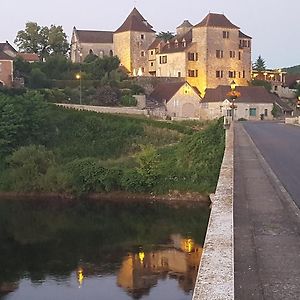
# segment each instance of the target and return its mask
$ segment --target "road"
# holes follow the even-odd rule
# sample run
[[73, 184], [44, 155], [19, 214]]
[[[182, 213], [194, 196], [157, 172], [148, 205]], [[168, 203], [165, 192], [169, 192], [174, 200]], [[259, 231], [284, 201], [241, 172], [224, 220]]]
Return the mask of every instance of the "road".
[[300, 193], [300, 181], [297, 177], [300, 170], [300, 161], [298, 153], [300, 153], [300, 128], [287, 126], [282, 124], [260, 122], [256, 123], [249, 122], [243, 123], [237, 122], [235, 128], [234, 191], [234, 236], [235, 300], [300, 300], [300, 221], [296, 210], [289, 201], [276, 186], [276, 182], [271, 174], [269, 167], [264, 162], [243, 128], [244, 126], [273, 170], [282, 181], [294, 199], [299, 205]]
[[245, 122], [244, 127], [272, 169], [300, 209], [300, 127], [271, 122]]

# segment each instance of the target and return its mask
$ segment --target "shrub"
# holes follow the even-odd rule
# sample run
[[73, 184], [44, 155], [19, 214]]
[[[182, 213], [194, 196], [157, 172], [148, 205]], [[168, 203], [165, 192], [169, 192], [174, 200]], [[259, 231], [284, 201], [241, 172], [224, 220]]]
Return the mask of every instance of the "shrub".
[[42, 189], [41, 185], [42, 177], [46, 175], [49, 168], [55, 165], [55, 161], [53, 152], [48, 150], [43, 146], [29, 145], [31, 146], [22, 147], [18, 150], [13, 153], [8, 159], [9, 169], [9, 178], [12, 185], [13, 190], [18, 191], [41, 191]]
[[91, 102], [92, 105], [107, 106], [116, 106], [120, 104], [120, 92], [118, 89], [110, 87], [111, 86], [104, 86], [102, 87], [97, 89], [92, 101]]
[[121, 97], [121, 102], [119, 103], [123, 106], [128, 107], [133, 107], [137, 106], [137, 101], [133, 96], [129, 95], [125, 95]]

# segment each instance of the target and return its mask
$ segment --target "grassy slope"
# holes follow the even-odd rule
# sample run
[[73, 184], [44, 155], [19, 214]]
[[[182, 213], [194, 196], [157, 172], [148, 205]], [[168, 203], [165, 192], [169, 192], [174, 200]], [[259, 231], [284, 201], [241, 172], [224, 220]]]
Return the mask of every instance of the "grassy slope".
[[[24, 150], [16, 156], [19, 161], [9, 164], [2, 175], [1, 190], [22, 191], [38, 191], [45, 192], [52, 191], [81, 193], [120, 190], [125, 190], [131, 192], [144, 192], [167, 193], [171, 190], [188, 191], [195, 191], [209, 193], [214, 191], [222, 159], [224, 147], [224, 133], [221, 122], [213, 122], [209, 125], [198, 122], [190, 121], [177, 123], [157, 121], [138, 117], [119, 116], [75, 111], [49, 106], [48, 139], [45, 144], [46, 150], [38, 149], [39, 161], [35, 161], [35, 149]], [[31, 157], [30, 163], [23, 164], [22, 156]], [[54, 162], [48, 160], [53, 156]]]

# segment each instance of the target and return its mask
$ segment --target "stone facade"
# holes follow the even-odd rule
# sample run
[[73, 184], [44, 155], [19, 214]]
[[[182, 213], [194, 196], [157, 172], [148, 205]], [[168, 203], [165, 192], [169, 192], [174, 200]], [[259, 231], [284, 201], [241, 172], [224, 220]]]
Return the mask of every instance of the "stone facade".
[[1, 59], [1, 54], [0, 57], [0, 86], [12, 87], [13, 83], [13, 60], [8, 58], [6, 59]]
[[189, 118], [193, 119], [195, 118], [199, 118], [200, 108], [200, 103], [201, 99], [194, 89], [188, 84], [182, 86], [166, 105], [167, 109], [167, 115], [171, 117], [186, 119]]
[[78, 61], [75, 47], [82, 49], [83, 57], [88, 54], [91, 48], [96, 55], [103, 51], [105, 55], [113, 49], [113, 54], [119, 57], [122, 65], [128, 72], [132, 76], [182, 77], [198, 90], [203, 97], [206, 89], [228, 84], [233, 80], [240, 86], [247, 86], [251, 79], [251, 56], [252, 38], [241, 32], [239, 27], [233, 24], [222, 14], [209, 13], [200, 23], [194, 26], [186, 20], [176, 29], [177, 35], [169, 41], [158, 40], [153, 29], [135, 7], [122, 25], [113, 33], [113, 44], [101, 45], [90, 43], [84, 44], [76, 40], [76, 35], [73, 34], [72, 47], [72, 61]]
[[122, 64], [130, 74], [134, 76], [138, 76], [149, 75], [148, 52], [149, 47], [155, 39], [155, 32], [140, 32], [124, 31], [126, 32], [114, 33], [114, 52], [119, 58]]
[[[277, 98], [266, 90], [264, 87], [238, 87], [238, 96], [233, 103], [229, 96], [230, 88], [229, 86], [219, 86], [214, 89], [208, 89], [204, 98], [202, 99], [200, 107], [200, 119], [206, 120], [210, 120], [223, 117], [230, 119], [232, 118], [232, 111], [235, 120], [241, 119], [252, 120], [273, 120], [272, 111]], [[232, 106], [234, 102], [234, 111], [233, 113]]]
[[92, 53], [100, 57], [109, 56], [114, 56], [113, 45], [113, 33], [106, 31], [92, 31], [78, 30], [74, 27], [72, 36], [71, 45], [71, 61], [74, 63], [78, 63], [83, 62], [86, 57], [91, 53]]
[[[240, 119], [253, 120], [273, 120], [272, 112], [273, 108], [273, 103], [237, 103], [234, 112], [234, 119], [236, 120]], [[226, 102], [229, 100], [225, 100], [224, 102], [220, 102], [202, 103], [200, 109], [200, 119], [205, 120], [210, 120], [217, 119], [223, 117], [231, 118], [232, 111], [230, 102]]]

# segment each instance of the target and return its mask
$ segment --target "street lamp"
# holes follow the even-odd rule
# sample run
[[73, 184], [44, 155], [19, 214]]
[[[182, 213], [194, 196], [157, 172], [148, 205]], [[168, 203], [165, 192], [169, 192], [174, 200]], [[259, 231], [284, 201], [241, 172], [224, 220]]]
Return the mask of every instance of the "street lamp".
[[235, 81], [233, 80], [230, 84], [231, 89], [230, 96], [230, 97], [232, 101], [231, 105], [231, 109], [232, 121], [234, 121], [234, 112], [235, 106], [234, 102], [238, 97], [238, 93], [236, 91], [236, 87], [237, 85]]
[[79, 53], [80, 59], [80, 67], [79, 74], [76, 74], [76, 79], [79, 80], [80, 84], [80, 105], [82, 105], [82, 54], [81, 52]]

